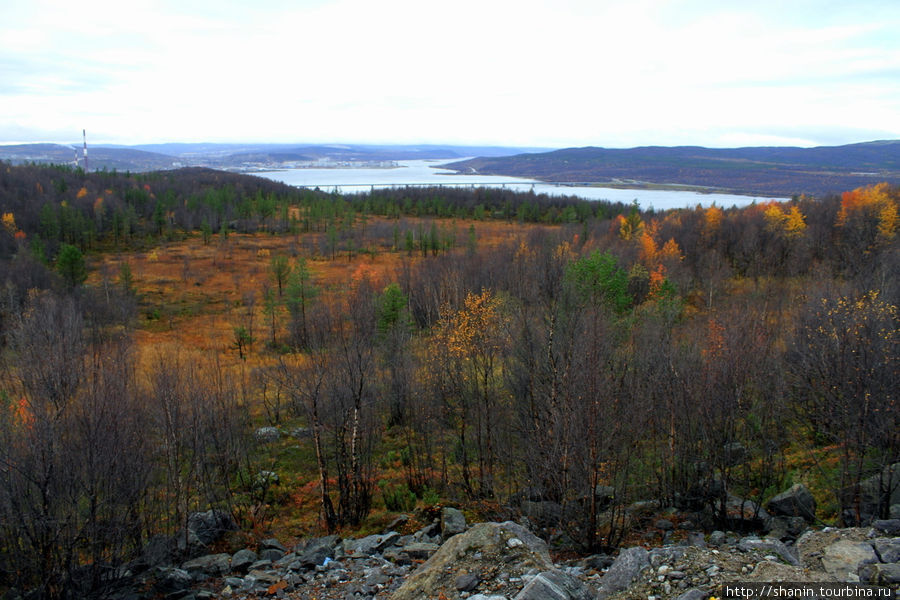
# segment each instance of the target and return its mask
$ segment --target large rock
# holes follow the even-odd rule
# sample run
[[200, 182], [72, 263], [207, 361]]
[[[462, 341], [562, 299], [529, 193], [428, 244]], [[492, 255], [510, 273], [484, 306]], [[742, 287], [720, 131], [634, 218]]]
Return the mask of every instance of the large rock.
[[480, 573], [498, 565], [503, 565], [503, 570], [512, 577], [520, 576], [532, 569], [542, 572], [552, 570], [553, 566], [546, 544], [522, 526], [512, 522], [477, 524], [464, 533], [454, 536], [444, 543], [435, 554], [417, 569], [392, 596], [392, 600], [418, 600], [443, 594], [450, 596], [456, 595], [455, 581], [460, 572]]
[[900, 583], [900, 564], [896, 563], [890, 564], [865, 564], [860, 566], [858, 570], [859, 577], [861, 582], [874, 585], [892, 585]]
[[200, 573], [211, 576], [216, 576], [225, 574], [230, 572], [231, 555], [225, 553], [220, 554], [214, 554], [202, 556], [188, 561], [182, 564], [181, 568], [191, 574]]
[[334, 535], [330, 535], [324, 537], [314, 538], [302, 545], [295, 547], [294, 552], [298, 554], [298, 559], [303, 567], [310, 568], [324, 564], [326, 558], [335, 558], [335, 547], [341, 542], [341, 537]]
[[768, 502], [767, 509], [773, 514], [781, 516], [792, 517], [798, 516], [804, 518], [809, 521], [815, 521], [816, 502], [809, 490], [801, 483], [792, 485], [788, 490], [777, 495]]
[[189, 589], [191, 585], [192, 581], [191, 575], [185, 570], [172, 567], [161, 569], [161, 571], [156, 581], [155, 591], [164, 594], [170, 594]]
[[231, 559], [231, 569], [236, 572], [245, 573], [258, 559], [257, 553], [249, 549], [242, 549], [234, 554]]
[[841, 581], [852, 582], [858, 581], [858, 570], [861, 565], [879, 562], [871, 544], [867, 542], [857, 542], [846, 540], [841, 540], [826, 547], [821, 560], [824, 570], [829, 574]]
[[578, 579], [558, 570], [553, 570], [540, 573], [536, 576], [515, 596], [514, 600], [594, 600], [594, 592]]
[[466, 528], [466, 521], [462, 512], [455, 508], [449, 507], [443, 507], [441, 515], [441, 534], [444, 540], [448, 539], [454, 535], [464, 532]]
[[601, 600], [610, 595], [625, 589], [636, 579], [642, 570], [650, 565], [648, 552], [642, 547], [633, 547], [621, 551], [619, 555], [602, 579], [601, 585], [597, 598]]
[[237, 529], [237, 525], [231, 515], [224, 511], [212, 509], [204, 512], [192, 513], [188, 518], [186, 530], [186, 537], [184, 532], [178, 536], [177, 542], [179, 550], [195, 555], [202, 553], [205, 548], [219, 539], [226, 533]]
[[794, 554], [784, 543], [779, 540], [770, 538], [762, 539], [753, 537], [743, 538], [738, 544], [738, 548], [742, 551], [747, 552], [754, 550], [764, 554], [776, 554], [785, 562], [793, 566], [800, 566], [799, 557]]
[[872, 523], [872, 525], [877, 531], [888, 535], [895, 536], [900, 535], [900, 519], [888, 519], [886, 520], [877, 520]]
[[344, 540], [343, 545], [344, 550], [348, 555], [355, 556], [370, 556], [378, 553], [396, 542], [401, 536], [395, 532], [389, 532], [382, 535], [373, 535], [358, 539], [350, 539]]
[[893, 538], [880, 538], [872, 541], [873, 547], [881, 562], [886, 563], [900, 563], [900, 536]]

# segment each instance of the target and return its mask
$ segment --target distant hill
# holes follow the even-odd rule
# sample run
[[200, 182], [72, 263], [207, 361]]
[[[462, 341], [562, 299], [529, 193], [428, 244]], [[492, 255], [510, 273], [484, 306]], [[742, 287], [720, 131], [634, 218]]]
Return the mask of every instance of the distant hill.
[[[375, 162], [426, 159], [457, 159], [473, 156], [498, 157], [538, 151], [543, 152], [548, 148], [427, 145], [263, 144], [248, 143], [236, 144], [206, 143], [163, 143], [128, 146], [120, 145], [88, 145], [89, 166], [91, 170], [147, 171], [172, 169], [184, 166], [199, 166], [226, 169], [239, 169], [251, 165], [278, 168], [285, 163], [322, 160], [341, 161], [371, 161]], [[0, 159], [17, 164], [34, 163], [74, 164], [77, 150], [78, 165], [82, 167], [80, 143], [68, 144], [42, 144], [0, 145]]]
[[[176, 157], [129, 147], [118, 147], [88, 146], [88, 162], [90, 170], [146, 171], [172, 169], [183, 166], [180, 159]], [[48, 144], [0, 145], [0, 160], [5, 160], [15, 164], [35, 163], [40, 164], [64, 164], [73, 165], [77, 159], [78, 166], [83, 166], [81, 145]]]
[[658, 185], [688, 186], [735, 193], [786, 196], [801, 194], [820, 195], [852, 189], [881, 181], [900, 184], [900, 140], [872, 142], [832, 147], [801, 148], [795, 147], [757, 147], [718, 149], [691, 146], [679, 147], [642, 147], [627, 149], [609, 149], [593, 147], [563, 149], [551, 152], [500, 157], [482, 157], [450, 164], [448, 168], [464, 173], [516, 176], [555, 182], [590, 182], [629, 186]]

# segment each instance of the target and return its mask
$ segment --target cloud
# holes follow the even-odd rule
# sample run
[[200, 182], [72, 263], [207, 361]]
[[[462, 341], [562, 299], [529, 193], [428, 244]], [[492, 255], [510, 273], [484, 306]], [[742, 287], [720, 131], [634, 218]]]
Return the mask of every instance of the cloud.
[[[895, 34], [900, 20], [896, 2], [823, 3], [804, 0], [788, 3], [765, 0], [750, 5], [696, 0], [635, 0], [628, 2], [565, 0], [459, 0], [451, 5], [398, 0], [377, 3], [352, 0], [262, 2], [258, 8], [236, 0], [214, 2], [134, 1], [124, 19], [118, 3], [101, 0], [73, 3], [39, 0], [15, 5], [0, 30], [0, 119], [47, 132], [87, 127], [108, 142], [225, 140], [507, 143], [535, 145], [633, 145], [647, 143], [715, 143], [724, 139], [785, 139], [818, 143], [871, 130], [900, 136], [900, 42]], [[784, 134], [791, 127], [803, 128], [803, 135]]]

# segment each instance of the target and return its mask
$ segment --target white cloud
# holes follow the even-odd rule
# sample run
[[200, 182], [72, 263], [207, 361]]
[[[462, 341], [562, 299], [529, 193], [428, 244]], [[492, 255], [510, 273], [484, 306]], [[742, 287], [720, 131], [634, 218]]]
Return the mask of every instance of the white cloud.
[[835, 4], [797, 0], [788, 9], [773, 1], [748, 4], [694, 0], [564, 1], [460, 0], [451, 4], [407, 0], [367, 1], [262, 2], [252, 8], [245, 2], [132, 2], [124, 16], [120, 3], [100, 0], [74, 3], [47, 0], [16, 5], [0, 29], [0, 135], [14, 124], [37, 133], [87, 127], [96, 139], [122, 142], [198, 140], [441, 142], [547, 145], [619, 145], [695, 143], [725, 146], [731, 140], [777, 140], [813, 144], [864, 131], [879, 131], [900, 138], [900, 43], [894, 33], [900, 23], [900, 9], [892, 2], [862, 2], [852, 11]]

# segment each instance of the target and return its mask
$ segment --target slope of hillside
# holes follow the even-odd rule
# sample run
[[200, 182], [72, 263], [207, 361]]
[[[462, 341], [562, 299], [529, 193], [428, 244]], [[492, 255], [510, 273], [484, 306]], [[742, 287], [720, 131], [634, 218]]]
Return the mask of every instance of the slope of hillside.
[[900, 182], [900, 141], [884, 141], [833, 147], [804, 148], [782, 147], [763, 147], [724, 149], [696, 147], [643, 147], [627, 149], [610, 149], [591, 147], [565, 149], [547, 153], [471, 159], [446, 166], [460, 172], [527, 177], [556, 182], [584, 182], [635, 185], [683, 185], [717, 189], [739, 193], [789, 196], [799, 194], [821, 195], [862, 186], [878, 181]]

